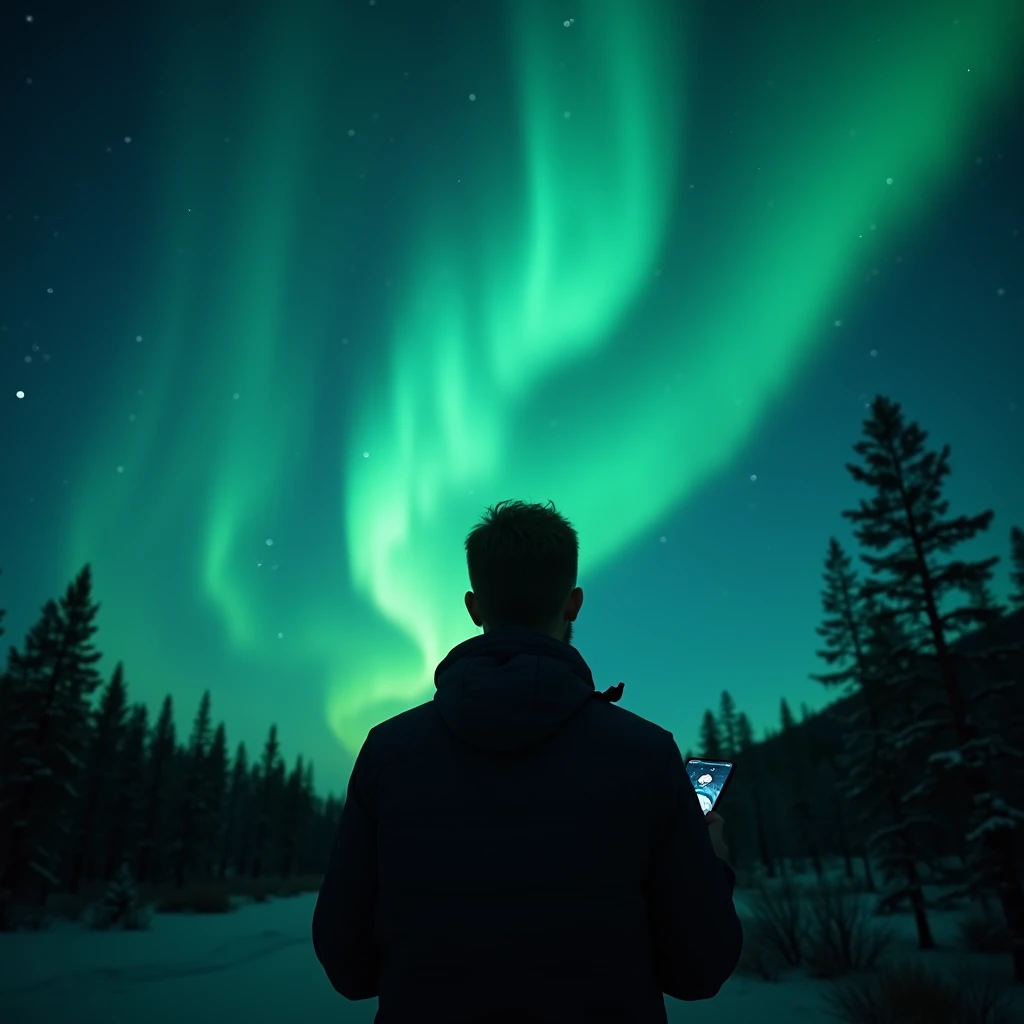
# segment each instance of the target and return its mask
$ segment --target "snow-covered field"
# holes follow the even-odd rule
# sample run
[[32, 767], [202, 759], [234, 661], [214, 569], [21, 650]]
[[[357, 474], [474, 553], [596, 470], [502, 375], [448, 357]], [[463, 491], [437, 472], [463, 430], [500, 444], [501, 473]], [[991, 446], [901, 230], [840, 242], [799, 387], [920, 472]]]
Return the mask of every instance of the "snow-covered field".
[[[309, 931], [316, 895], [311, 894], [244, 906], [229, 915], [155, 915], [147, 932], [95, 932], [68, 922], [57, 922], [46, 931], [0, 934], [0, 1016], [6, 1024], [210, 1024], [300, 1021], [356, 1024], [372, 1021], [377, 1008], [376, 999], [351, 1004], [333, 991], [313, 953]], [[735, 974], [712, 1001], [685, 1004], [667, 997], [668, 1020], [690, 1024], [748, 1024], [759, 1021], [832, 1021], [821, 995], [830, 983], [808, 978], [798, 971], [773, 984]], [[987, 973], [1005, 982], [1018, 1020], [1024, 1021], [1024, 986], [1012, 986], [1009, 956], [968, 953], [956, 947], [956, 912], [931, 912], [929, 916], [940, 949], [927, 955], [918, 953], [910, 914], [885, 919], [897, 936], [891, 954], [920, 957], [930, 969], [942, 974], [958, 967]], [[737, 890], [736, 901], [741, 918], [748, 918], [744, 893]]]

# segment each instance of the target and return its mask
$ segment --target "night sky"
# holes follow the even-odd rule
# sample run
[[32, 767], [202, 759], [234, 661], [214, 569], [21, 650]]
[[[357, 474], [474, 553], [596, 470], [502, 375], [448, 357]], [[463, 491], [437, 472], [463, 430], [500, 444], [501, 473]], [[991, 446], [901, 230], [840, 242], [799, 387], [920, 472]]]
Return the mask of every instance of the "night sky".
[[821, 574], [830, 535], [855, 548], [843, 511], [867, 496], [845, 471], [872, 396], [886, 393], [952, 453], [951, 512], [996, 511], [992, 530], [962, 550], [965, 556], [1001, 555], [994, 591], [1007, 594], [1010, 525], [1024, 525], [1024, 7], [1019, 0], [753, 4], [627, 0], [69, 3], [25, 1], [0, 11], [0, 605], [8, 609], [3, 643], [19, 645], [44, 603], [92, 563], [104, 678], [123, 659], [130, 697], [151, 707], [172, 692], [179, 734], [187, 733], [204, 688], [233, 745], [260, 746], [274, 721], [287, 758], [313, 757], [318, 789], [340, 791], [369, 727], [433, 696], [432, 671], [449, 649], [477, 632], [465, 611], [465, 536], [488, 504], [507, 498], [554, 502], [578, 528], [584, 605], [573, 636], [600, 689], [624, 680], [623, 706], [673, 731], [683, 750], [695, 744], [700, 716], [727, 688], [760, 734], [777, 725], [780, 696], [816, 710], [834, 697], [816, 683]]

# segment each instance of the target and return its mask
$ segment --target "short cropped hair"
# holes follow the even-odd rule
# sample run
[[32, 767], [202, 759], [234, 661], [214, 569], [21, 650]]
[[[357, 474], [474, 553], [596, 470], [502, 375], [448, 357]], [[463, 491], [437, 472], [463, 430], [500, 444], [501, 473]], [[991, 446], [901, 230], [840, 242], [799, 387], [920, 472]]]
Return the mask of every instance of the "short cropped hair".
[[512, 624], [547, 630], [554, 622], [576, 584], [578, 567], [578, 535], [570, 522], [557, 511], [551, 501], [544, 505], [508, 500], [489, 508], [478, 525], [468, 535], [465, 543], [471, 588], [476, 596], [479, 615], [491, 629]]

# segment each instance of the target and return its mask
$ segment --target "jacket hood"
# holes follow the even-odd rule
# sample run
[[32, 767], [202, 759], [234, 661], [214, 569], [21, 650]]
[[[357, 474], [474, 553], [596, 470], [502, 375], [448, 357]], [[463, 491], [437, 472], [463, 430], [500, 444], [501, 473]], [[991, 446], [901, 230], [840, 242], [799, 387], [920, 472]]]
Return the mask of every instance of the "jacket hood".
[[476, 747], [499, 751], [512, 751], [529, 747], [551, 736], [577, 713], [590, 698], [615, 702], [621, 697], [624, 683], [597, 693], [589, 667], [575, 648], [528, 627], [508, 626], [476, 636], [453, 648], [436, 668], [434, 706], [449, 729], [463, 741]]

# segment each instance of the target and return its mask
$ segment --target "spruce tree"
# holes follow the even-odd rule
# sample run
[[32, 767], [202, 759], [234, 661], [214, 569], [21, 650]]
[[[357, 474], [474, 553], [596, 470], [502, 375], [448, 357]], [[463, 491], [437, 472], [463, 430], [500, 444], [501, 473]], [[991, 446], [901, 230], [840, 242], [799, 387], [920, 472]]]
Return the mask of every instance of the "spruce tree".
[[745, 712], [738, 712], [736, 719], [736, 748], [738, 753], [742, 753], [748, 751], [755, 743], [752, 727], [749, 718]]
[[121, 863], [108, 884], [101, 904], [97, 907], [93, 922], [94, 927], [104, 929], [120, 926], [128, 930], [138, 930], [148, 927], [149, 915], [146, 909], [140, 906], [137, 887], [127, 863]]
[[864, 423], [865, 438], [854, 447], [864, 464], [847, 464], [853, 479], [872, 489], [872, 499], [842, 514], [855, 524], [857, 540], [866, 548], [882, 554], [861, 556], [873, 573], [866, 587], [867, 596], [883, 598], [913, 625], [921, 623], [923, 636], [919, 652], [937, 665], [946, 704], [915, 724], [918, 734], [929, 729], [935, 747], [940, 747], [947, 728], [955, 736], [953, 750], [934, 749], [928, 763], [945, 772], [964, 773], [973, 801], [973, 827], [967, 837], [978, 858], [973, 886], [980, 889], [996, 882], [1013, 947], [1015, 980], [1024, 982], [1024, 891], [1017, 866], [1016, 833], [1024, 814], [992, 790], [992, 761], [1010, 755], [1007, 746], [994, 736], [981, 736], [958, 673], [958, 660], [949, 643], [955, 627], [973, 623], [984, 625], [990, 614], [970, 603], [943, 612], [949, 596], [990, 580], [996, 557], [971, 562], [947, 557], [958, 545], [989, 528], [993, 512], [947, 518], [948, 502], [942, 498], [943, 483], [950, 470], [948, 444], [939, 453], [925, 449], [926, 434], [916, 423], [905, 423], [900, 405], [880, 396], [873, 403], [871, 417]]
[[7, 818], [3, 848], [0, 852], [0, 930], [12, 927], [12, 907], [34, 900], [43, 904], [49, 891], [58, 884], [59, 856], [66, 841], [68, 816], [78, 795], [76, 787], [88, 728], [89, 698], [101, 681], [94, 664], [101, 658], [91, 644], [98, 607], [91, 599], [91, 568], [86, 564], [58, 603], [51, 600], [44, 606], [41, 618], [26, 637], [24, 654], [11, 649], [9, 657], [9, 678], [4, 697], [8, 771], [0, 781], [0, 819]]
[[789, 707], [788, 703], [784, 697], [780, 702], [780, 726], [782, 731], [785, 732], [793, 728], [795, 724], [795, 720]]
[[226, 830], [225, 809], [227, 794], [228, 755], [225, 724], [221, 721], [216, 729], [210, 747], [205, 768], [206, 816], [203, 833], [206, 839], [203, 858], [206, 876], [213, 876], [219, 866], [219, 856]]
[[308, 796], [304, 787], [304, 774], [303, 757], [298, 755], [295, 767], [288, 776], [284, 794], [280, 834], [281, 840], [277, 874], [282, 878], [288, 878], [293, 873], [308, 822]]
[[240, 841], [237, 864], [237, 874], [254, 877], [258, 864], [257, 848], [260, 826], [260, 807], [264, 784], [259, 760], [250, 766], [246, 787], [246, 795], [242, 805], [240, 820]]
[[[816, 653], [829, 665], [845, 664], [845, 668], [823, 675], [811, 675], [813, 679], [827, 686], [848, 688], [853, 684], [863, 685], [861, 664], [863, 656], [862, 623], [857, 601], [858, 581], [850, 558], [843, 550], [837, 539], [831, 537], [826, 560], [822, 600], [827, 619], [815, 630], [825, 641], [825, 648]], [[846, 696], [850, 690], [846, 689], [839, 696]]]
[[823, 868], [818, 824], [813, 810], [810, 792], [810, 778], [811, 766], [802, 732], [797, 727], [787, 700], [783, 697], [780, 701], [780, 725], [784, 741], [783, 746], [787, 772], [792, 781], [790, 792], [792, 812], [799, 827], [799, 837], [804, 841], [800, 851], [802, 864], [803, 852], [809, 854], [816, 874], [820, 881], [823, 877]]
[[1011, 530], [1011, 583], [1014, 589], [1010, 596], [1010, 602], [1015, 609], [1024, 608], [1024, 530], [1014, 526]]
[[109, 683], [101, 697], [99, 708], [91, 715], [93, 722], [84, 764], [84, 800], [74, 837], [67, 886], [69, 893], [77, 893], [86, 870], [92, 867], [89, 859], [96, 846], [97, 819], [103, 797], [109, 795], [122, 737], [127, 706], [126, 691], [123, 680], [123, 665], [119, 662]]
[[717, 760], [722, 758], [722, 740], [719, 726], [711, 710], [706, 710], [703, 717], [699, 733], [699, 743], [700, 755], [701, 759]]
[[238, 858], [244, 863], [244, 854], [239, 857], [243, 844], [243, 817], [248, 797], [249, 786], [247, 753], [244, 743], [239, 742], [232, 768], [225, 818], [225, 831], [222, 843], [219, 868], [219, 876], [222, 880], [227, 877], [229, 867], [236, 864], [236, 873], [240, 873], [237, 863]]
[[276, 725], [272, 724], [259, 766], [258, 812], [253, 867], [253, 877], [258, 879], [262, 876], [271, 838], [271, 827], [277, 786], [281, 765]]
[[735, 701], [727, 691], [723, 691], [720, 700], [719, 724], [720, 728], [722, 754], [725, 759], [733, 758], [737, 750], [738, 739], [737, 734], [737, 718]]
[[211, 738], [211, 700], [209, 691], [205, 691], [201, 699], [182, 766], [184, 784], [179, 808], [177, 835], [174, 846], [174, 875], [176, 887], [180, 889], [183, 885], [190, 867], [194, 866], [200, 854], [207, 811], [206, 764]]
[[146, 792], [142, 835], [139, 848], [139, 862], [137, 878], [140, 883], [151, 881], [158, 870], [156, 842], [159, 830], [167, 810], [166, 802], [173, 769], [176, 744], [172, 698], [168, 694], [162, 704], [161, 711], [151, 737], [146, 762]]
[[302, 787], [305, 797], [308, 822], [302, 850], [302, 859], [298, 870], [303, 873], [308, 873], [317, 870], [316, 861], [312, 855], [312, 846], [315, 841], [316, 824], [318, 818], [322, 811], [321, 802], [315, 794], [313, 763], [310, 759], [305, 764], [302, 781]]
[[768, 877], [775, 878], [775, 865], [772, 855], [767, 826], [762, 783], [761, 760], [748, 716], [743, 712], [739, 712], [736, 722], [737, 764], [742, 759], [743, 768], [737, 769], [744, 772], [751, 795], [759, 857]]
[[102, 872], [103, 880], [109, 882], [123, 861], [135, 862], [135, 847], [142, 825], [140, 818], [143, 810], [143, 790], [148, 713], [145, 705], [140, 703], [133, 706], [129, 713], [117, 761], [113, 786], [113, 811], [106, 841]]
[[822, 601], [826, 619], [816, 630], [826, 643], [817, 653], [834, 671], [811, 677], [827, 687], [839, 688], [841, 697], [860, 691], [863, 705], [846, 720], [850, 730], [846, 733], [836, 776], [842, 778], [841, 790], [870, 828], [864, 865], [870, 874], [867, 856], [873, 848], [878, 851], [888, 883], [897, 878], [903, 883], [886, 897], [892, 902], [908, 897], [915, 919], [920, 949], [936, 947], [927, 917], [910, 822], [896, 785], [890, 735], [883, 729], [883, 712], [888, 696], [883, 692], [887, 684], [891, 692], [896, 684], [893, 657], [898, 645], [893, 636], [885, 631], [887, 620], [873, 598], [864, 599], [852, 561], [835, 538], [830, 539], [826, 560]]

